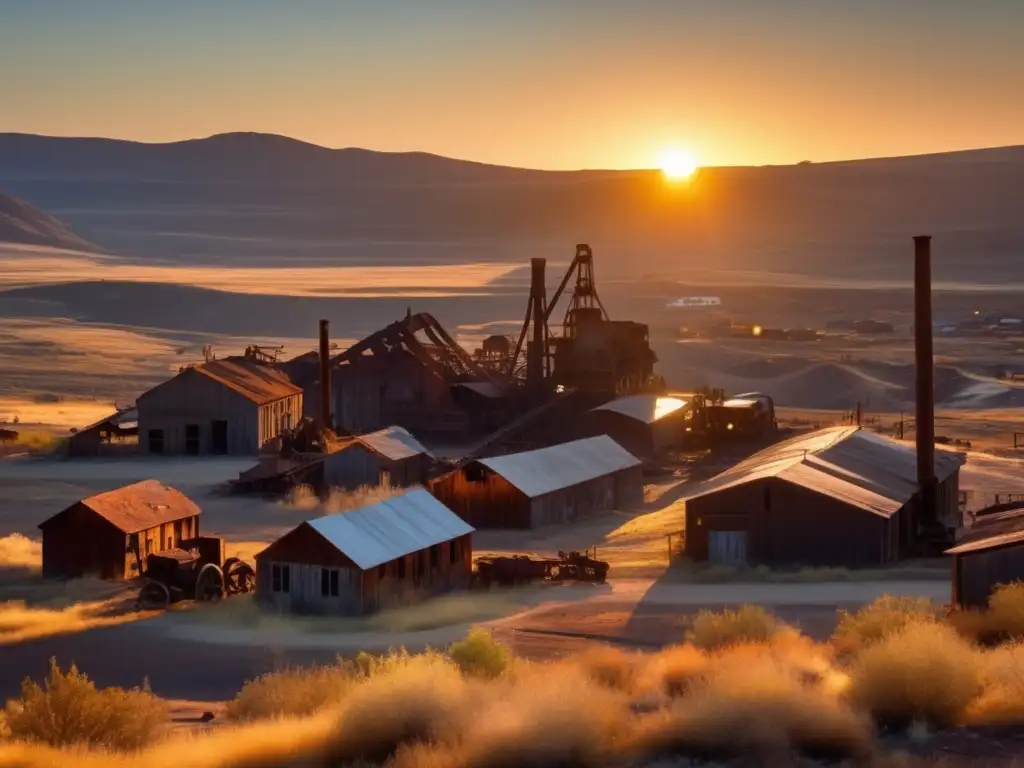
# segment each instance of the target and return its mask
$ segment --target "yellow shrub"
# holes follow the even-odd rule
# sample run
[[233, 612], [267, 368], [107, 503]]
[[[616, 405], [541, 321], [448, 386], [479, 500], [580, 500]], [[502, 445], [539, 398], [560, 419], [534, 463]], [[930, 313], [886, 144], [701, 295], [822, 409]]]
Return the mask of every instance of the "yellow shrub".
[[168, 717], [167, 704], [150, 693], [147, 687], [130, 690], [115, 688], [97, 689], [94, 683], [72, 665], [65, 674], [52, 659], [50, 672], [42, 688], [30, 679], [23, 682], [21, 697], [8, 702], [4, 711], [4, 717], [11, 736], [15, 739], [42, 742], [59, 747], [79, 745], [117, 749], [138, 749], [164, 736]]
[[904, 727], [914, 721], [923, 721], [939, 727], [945, 727], [961, 722], [970, 703], [982, 690], [983, 678], [980, 652], [961, 637], [950, 627], [934, 621], [908, 625], [864, 649], [857, 657], [851, 671], [851, 697], [854, 702], [868, 711], [881, 723], [894, 727]]
[[468, 634], [466, 638], [453, 644], [448, 650], [448, 656], [463, 673], [482, 677], [495, 678], [506, 672], [512, 661], [512, 653], [508, 647], [494, 640], [490, 633], [480, 628], [473, 628]]
[[726, 610], [719, 613], [702, 610], [694, 619], [687, 639], [700, 649], [711, 650], [739, 643], [768, 642], [782, 627], [775, 617], [759, 606], [743, 605], [737, 610]]
[[839, 611], [839, 623], [830, 641], [840, 653], [854, 653], [881, 640], [911, 624], [938, 622], [940, 615], [939, 607], [926, 598], [884, 595], [855, 612]]

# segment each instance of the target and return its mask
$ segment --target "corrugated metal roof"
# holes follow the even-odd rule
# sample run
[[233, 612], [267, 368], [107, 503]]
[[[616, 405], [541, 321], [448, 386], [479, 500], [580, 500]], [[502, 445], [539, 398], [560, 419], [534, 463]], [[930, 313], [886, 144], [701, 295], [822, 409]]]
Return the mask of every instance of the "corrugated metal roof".
[[621, 414], [646, 424], [651, 424], [687, 406], [689, 402], [680, 398], [654, 395], [650, 394], [639, 394], [616, 399], [591, 410], [596, 411], [608, 411]]
[[994, 549], [1017, 543], [1024, 543], [1024, 528], [968, 541], [958, 545], [946, 551], [946, 554], [962, 554], [978, 552]]
[[424, 446], [407, 430], [399, 426], [391, 426], [379, 431], [358, 436], [358, 440], [376, 452], [392, 460], [404, 459], [423, 454], [432, 455], [428, 449]]
[[[690, 498], [696, 498], [723, 489], [765, 477], [776, 477], [820, 493], [844, 500], [852, 505], [887, 517], [905, 505], [918, 490], [915, 447], [853, 426], [827, 428], [785, 440], [758, 453], [703, 484]], [[935, 450], [936, 477], [941, 481], [953, 474], [965, 462], [964, 455], [942, 450]]]
[[[155, 480], [147, 480], [83, 499], [79, 503], [89, 508], [126, 534], [136, 533], [163, 524], [200, 514], [200, 508], [185, 495], [173, 488]], [[56, 515], [39, 525], [40, 529], [60, 515]]]
[[273, 368], [239, 358], [228, 358], [209, 362], [191, 369], [232, 389], [258, 405], [264, 405], [294, 395], [302, 393], [302, 389], [290, 381], [285, 374]]
[[407, 492], [359, 509], [315, 519], [305, 522], [364, 571], [403, 556], [472, 533], [474, 529], [423, 488], [416, 488]]
[[480, 459], [479, 463], [491, 469], [529, 497], [533, 498], [632, 467], [639, 466], [642, 462], [605, 434], [532, 451]]

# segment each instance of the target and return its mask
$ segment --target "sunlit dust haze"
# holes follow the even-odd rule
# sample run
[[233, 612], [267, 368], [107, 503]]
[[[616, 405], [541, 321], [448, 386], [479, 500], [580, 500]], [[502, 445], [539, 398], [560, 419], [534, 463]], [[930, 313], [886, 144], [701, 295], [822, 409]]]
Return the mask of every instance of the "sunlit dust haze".
[[140, 3], [129, 0], [53, 0], [45, 3], [4, 3], [0, 28], [0, 68], [13, 75], [0, 81], [0, 131], [171, 141], [239, 130], [283, 134], [330, 147], [358, 146], [391, 151], [419, 150], [491, 163], [542, 168], [650, 168], [661, 150], [681, 136], [702, 166], [776, 164], [910, 154], [1021, 143], [1024, 100], [1015, 97], [1024, 82], [1024, 4], [1016, 0], [914, 0], [852, 3], [665, 0], [523, 0], [505, 3], [444, 0], [357, 2], [353, 0], [235, 0]]

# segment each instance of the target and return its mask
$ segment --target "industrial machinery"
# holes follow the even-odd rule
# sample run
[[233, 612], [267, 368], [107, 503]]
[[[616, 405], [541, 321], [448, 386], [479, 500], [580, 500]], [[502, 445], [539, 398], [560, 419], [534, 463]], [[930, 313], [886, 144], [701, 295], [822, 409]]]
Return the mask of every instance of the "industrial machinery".
[[255, 589], [256, 577], [252, 567], [238, 558], [223, 558], [224, 540], [217, 537], [201, 537], [180, 542], [180, 547], [150, 554], [147, 558], [143, 584], [138, 599], [139, 607], [146, 609], [159, 609], [183, 600], [214, 601], [224, 596], [248, 593]]
[[539, 581], [563, 582], [567, 580], [600, 583], [606, 582], [609, 567], [609, 563], [591, 558], [588, 554], [575, 551], [565, 552], [559, 550], [558, 559], [535, 559], [524, 555], [502, 556], [487, 556], [476, 559], [474, 577], [476, 583], [485, 588], [493, 584], [504, 586], [514, 586]]
[[[612, 321], [599, 297], [594, 277], [593, 254], [589, 245], [579, 244], [572, 262], [550, 301], [546, 299], [545, 258], [531, 259], [531, 285], [526, 316], [514, 349], [502, 362], [506, 376], [517, 377], [524, 372], [527, 392], [538, 402], [555, 391], [570, 389], [585, 393], [614, 397], [645, 391], [651, 384], [656, 356], [649, 344], [649, 331], [646, 325], [629, 321]], [[550, 321], [558, 302], [574, 274], [576, 282], [564, 316], [560, 334], [552, 332]], [[489, 339], [488, 349], [479, 351], [478, 360], [501, 358], [500, 345]], [[522, 359], [525, 341], [525, 365]]]

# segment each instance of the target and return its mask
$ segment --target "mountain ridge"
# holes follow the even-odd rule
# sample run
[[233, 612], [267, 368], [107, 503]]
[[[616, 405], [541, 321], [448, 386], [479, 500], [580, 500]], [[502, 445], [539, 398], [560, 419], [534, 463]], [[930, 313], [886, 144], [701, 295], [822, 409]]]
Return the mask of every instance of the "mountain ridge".
[[12, 243], [20, 245], [46, 246], [97, 253], [102, 253], [103, 249], [96, 245], [85, 240], [74, 233], [61, 221], [18, 198], [0, 191], [0, 243]]

